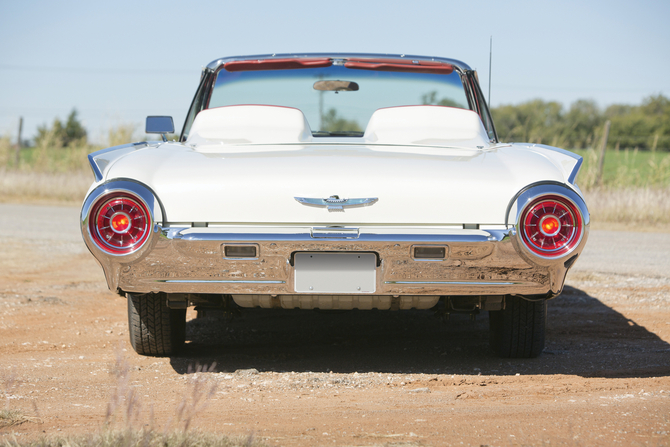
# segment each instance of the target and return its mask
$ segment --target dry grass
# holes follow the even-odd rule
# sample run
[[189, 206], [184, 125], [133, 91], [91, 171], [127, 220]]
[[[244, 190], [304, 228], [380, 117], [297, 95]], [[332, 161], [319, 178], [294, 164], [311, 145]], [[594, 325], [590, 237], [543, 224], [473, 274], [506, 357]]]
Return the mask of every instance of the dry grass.
[[[149, 406], [150, 412], [149, 421], [143, 418], [144, 408], [138, 395], [131, 385], [131, 367], [123, 355], [119, 346], [115, 362], [110, 368], [110, 372], [117, 380], [108, 404], [104, 424], [98, 434], [42, 437], [36, 440], [19, 440], [5, 436], [0, 442], [0, 447], [142, 447], [267, 447], [266, 443], [255, 438], [253, 433], [246, 436], [231, 437], [189, 429], [196, 416], [207, 408], [208, 401], [215, 393], [218, 384], [207, 374], [214, 370], [214, 363], [210, 368], [198, 366], [194, 370], [189, 367], [190, 376], [184, 393], [175, 411], [175, 429], [171, 429], [169, 421], [162, 432], [156, 428], [153, 416], [153, 408]], [[21, 410], [9, 409], [9, 398], [21, 384], [14, 371], [8, 375], [0, 376], [0, 389], [6, 398], [6, 409], [0, 412], [0, 429], [13, 427], [28, 422], [41, 424], [39, 417], [28, 417]]]
[[[93, 181], [93, 177], [87, 158], [88, 154], [100, 149], [101, 147], [80, 143], [62, 148], [58, 139], [46, 137], [35, 147], [22, 149], [17, 161], [15, 146], [9, 136], [0, 137], [0, 202], [80, 204]], [[110, 146], [124, 144], [132, 141], [137, 126], [123, 123], [109, 130], [108, 139]]]
[[609, 189], [593, 189], [585, 192], [585, 198], [588, 205], [592, 220], [595, 224], [602, 223], [615, 223], [621, 225], [633, 227], [637, 226], [667, 228], [670, 224], [670, 187], [665, 188], [631, 188]]
[[0, 442], [0, 447], [210, 447], [266, 447], [269, 445], [251, 435], [243, 437], [231, 437], [209, 433], [195, 432], [181, 432], [161, 433], [151, 430], [117, 431], [106, 430], [98, 434], [84, 436], [52, 437], [31, 441], [5, 440]]
[[107, 142], [109, 147], [114, 146], [131, 143], [138, 140], [134, 138], [138, 126], [131, 124], [120, 124], [108, 130], [107, 137]]
[[17, 161], [16, 152], [8, 137], [2, 137], [0, 141], [0, 201], [6, 202], [59, 203], [81, 203], [93, 179], [87, 159], [87, 154], [98, 148], [85, 145], [77, 145], [70, 147], [61, 147], [56, 140], [47, 138], [38, 147], [27, 149], [22, 149]]
[[[22, 381], [18, 379], [16, 371], [12, 369], [7, 373], [0, 374], [0, 391], [5, 401], [5, 408], [0, 411], [0, 429], [14, 427], [29, 422], [41, 423], [40, 417], [32, 417], [27, 415], [21, 410], [10, 408], [10, 401], [14, 396], [18, 388], [22, 385]], [[37, 410], [35, 406], [35, 412], [37, 415]]]
[[4, 410], [0, 410], [0, 429], [14, 427], [22, 424], [28, 422], [41, 423], [40, 419], [36, 417], [27, 416], [23, 411], [15, 409], [8, 409]]
[[0, 202], [43, 203], [81, 204], [89, 187], [93, 181], [93, 176], [90, 170], [86, 171], [75, 171], [68, 173], [60, 173], [17, 171], [0, 168]]
[[46, 136], [36, 147], [21, 149], [19, 157], [17, 161], [15, 147], [7, 136], [0, 139], [0, 168], [8, 171], [50, 173], [67, 173], [90, 170], [87, 158], [88, 154], [99, 149], [99, 147], [81, 143], [63, 147], [58, 139]]

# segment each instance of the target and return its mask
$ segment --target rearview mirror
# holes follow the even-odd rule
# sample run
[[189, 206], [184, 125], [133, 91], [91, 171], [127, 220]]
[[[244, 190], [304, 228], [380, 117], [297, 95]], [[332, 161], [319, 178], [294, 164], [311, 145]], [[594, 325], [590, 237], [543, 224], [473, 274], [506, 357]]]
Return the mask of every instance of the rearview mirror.
[[337, 92], [342, 91], [359, 91], [359, 85], [355, 82], [350, 81], [332, 80], [322, 80], [314, 82], [313, 89], [321, 91], [333, 91]]
[[148, 116], [146, 119], [145, 132], [146, 134], [154, 133], [161, 134], [163, 141], [167, 141], [166, 134], [170, 133], [174, 133], [174, 125], [173, 120], [171, 116]]

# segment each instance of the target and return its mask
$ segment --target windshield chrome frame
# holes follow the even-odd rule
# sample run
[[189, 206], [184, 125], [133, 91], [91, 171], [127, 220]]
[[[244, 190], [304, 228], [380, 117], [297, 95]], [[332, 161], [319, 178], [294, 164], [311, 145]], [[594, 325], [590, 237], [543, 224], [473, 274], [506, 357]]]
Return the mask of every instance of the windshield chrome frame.
[[[195, 116], [208, 104], [217, 72], [222, 69], [225, 63], [235, 61], [298, 58], [364, 59], [376, 59], [381, 58], [386, 59], [434, 61], [453, 65], [454, 69], [461, 77], [467, 98], [472, 98], [476, 96], [471, 90], [469, 83], [465, 81], [472, 69], [466, 64], [459, 60], [437, 57], [413, 55], [373, 53], [285, 53], [277, 54], [271, 54], [227, 57], [217, 59], [209, 63], [203, 71], [199, 85], [186, 117], [180, 137], [180, 141], [185, 141]], [[484, 112], [489, 118], [491, 123], [493, 123], [487, 104]], [[474, 105], [473, 111], [479, 113], [478, 106]], [[473, 76], [471, 81], [478, 85], [477, 81]], [[199, 110], [194, 110], [200, 104]]]

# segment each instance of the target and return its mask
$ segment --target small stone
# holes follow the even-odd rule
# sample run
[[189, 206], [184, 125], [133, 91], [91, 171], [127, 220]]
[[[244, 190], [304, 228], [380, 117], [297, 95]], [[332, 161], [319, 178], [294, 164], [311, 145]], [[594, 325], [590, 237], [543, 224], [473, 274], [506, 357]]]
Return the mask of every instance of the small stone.
[[422, 387], [424, 388], [419, 388], [408, 390], [408, 392], [413, 393], [430, 393], [430, 389], [426, 387]]

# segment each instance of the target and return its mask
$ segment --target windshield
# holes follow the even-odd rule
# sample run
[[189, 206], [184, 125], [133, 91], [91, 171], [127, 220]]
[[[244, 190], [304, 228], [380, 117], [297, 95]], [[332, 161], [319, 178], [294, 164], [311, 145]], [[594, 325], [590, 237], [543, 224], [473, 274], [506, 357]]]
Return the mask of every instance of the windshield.
[[258, 104], [293, 107], [301, 110], [306, 117], [314, 136], [361, 136], [373, 112], [379, 108], [410, 105], [438, 105], [470, 109], [460, 75], [455, 71], [439, 73], [390, 71], [350, 68], [340, 64], [312, 68], [226, 71], [225, 67], [219, 70], [207, 108], [246, 104]]

